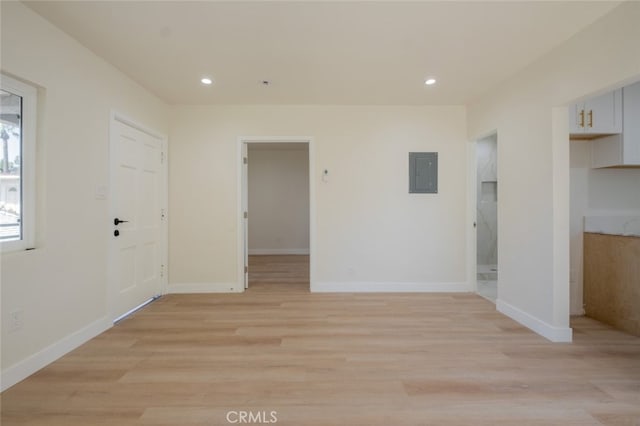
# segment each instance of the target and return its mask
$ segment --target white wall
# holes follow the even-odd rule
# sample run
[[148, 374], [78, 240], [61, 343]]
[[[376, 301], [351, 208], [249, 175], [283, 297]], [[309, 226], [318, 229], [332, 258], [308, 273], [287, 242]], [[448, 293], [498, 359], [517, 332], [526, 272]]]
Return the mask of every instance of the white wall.
[[[2, 2], [1, 49], [3, 71], [33, 83], [39, 87], [37, 195], [37, 246], [35, 250], [4, 254], [1, 261], [2, 331], [2, 388], [6, 387], [110, 325], [106, 317], [108, 224], [108, 201], [95, 199], [96, 187], [108, 184], [108, 133], [111, 107], [160, 132], [167, 133], [167, 107], [156, 98], [62, 32], [18, 2]], [[24, 329], [9, 333], [7, 320], [10, 313], [21, 308], [24, 318]]]
[[613, 11], [469, 106], [469, 138], [473, 139], [497, 129], [500, 140], [498, 147], [500, 166], [498, 173], [500, 206], [498, 256], [500, 263], [498, 308], [532, 328], [555, 340], [570, 340], [569, 316], [569, 169], [568, 114], [566, 108], [553, 108], [569, 104], [580, 97], [634, 80], [640, 73], [640, 56], [635, 54], [640, 36], [640, 2], [626, 2]]
[[259, 143], [249, 145], [248, 187], [249, 205], [249, 254], [309, 254], [309, 153], [307, 144], [271, 144]]
[[[316, 242], [311, 248], [317, 268], [311, 271], [316, 290], [330, 289], [432, 289], [436, 287], [452, 290], [467, 289], [465, 252], [466, 172], [466, 121], [465, 107], [303, 106], [173, 107], [170, 154], [170, 211], [170, 285], [200, 283], [214, 290], [239, 285], [238, 266], [238, 155], [238, 136], [313, 136], [313, 155], [316, 174], [311, 184], [315, 189], [316, 209]], [[409, 151], [439, 151], [439, 194], [408, 194], [408, 155]], [[329, 173], [328, 182], [321, 181], [321, 173], [326, 168]]]
[[591, 169], [588, 174], [589, 202], [589, 214], [594, 215], [612, 213], [612, 214], [625, 212], [629, 214], [633, 213], [637, 215], [640, 208], [640, 169], [635, 168], [631, 169]]

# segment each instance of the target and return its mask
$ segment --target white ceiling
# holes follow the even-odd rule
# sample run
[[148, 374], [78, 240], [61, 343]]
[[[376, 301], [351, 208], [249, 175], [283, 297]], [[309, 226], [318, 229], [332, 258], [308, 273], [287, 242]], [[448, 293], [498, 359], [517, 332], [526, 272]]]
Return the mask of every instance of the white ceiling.
[[[620, 3], [609, 1], [461, 2], [457, 1], [431, 2], [299, 2], [261, 1], [257, 2], [167, 1], [28, 1], [27, 5], [170, 104], [464, 104], [485, 92], [597, 19]], [[203, 87], [198, 80], [205, 75], [214, 77], [215, 85]], [[429, 88], [423, 84], [426, 76], [436, 76], [438, 84]], [[262, 79], [272, 82], [267, 88], [261, 85]]]

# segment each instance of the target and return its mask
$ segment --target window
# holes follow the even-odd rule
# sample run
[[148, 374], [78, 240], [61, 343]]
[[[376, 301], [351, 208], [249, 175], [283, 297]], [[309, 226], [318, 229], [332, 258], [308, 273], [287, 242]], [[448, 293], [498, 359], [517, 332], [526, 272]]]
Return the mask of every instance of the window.
[[35, 211], [35, 133], [37, 92], [35, 88], [5, 75], [0, 73], [0, 243], [3, 251], [21, 250], [33, 247], [34, 241]]

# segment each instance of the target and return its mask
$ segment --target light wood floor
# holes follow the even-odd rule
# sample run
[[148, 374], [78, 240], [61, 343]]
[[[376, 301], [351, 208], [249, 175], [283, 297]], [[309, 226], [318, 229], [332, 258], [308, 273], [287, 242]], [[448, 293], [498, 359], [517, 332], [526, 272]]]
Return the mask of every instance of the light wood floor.
[[[591, 319], [581, 318], [574, 321], [574, 344], [552, 344], [496, 312], [493, 304], [474, 294], [311, 294], [304, 279], [289, 275], [289, 270], [307, 271], [306, 257], [274, 258], [255, 259], [253, 277], [259, 279], [246, 294], [168, 295], [2, 394], [2, 425], [229, 425], [225, 417], [228, 410], [276, 411], [277, 424], [288, 425], [600, 425], [640, 425], [640, 339], [616, 331]], [[276, 265], [270, 277], [268, 263]]]
[[249, 292], [266, 292], [270, 293], [279, 292], [309, 292], [310, 287], [309, 280], [309, 256], [282, 256], [249, 256]]

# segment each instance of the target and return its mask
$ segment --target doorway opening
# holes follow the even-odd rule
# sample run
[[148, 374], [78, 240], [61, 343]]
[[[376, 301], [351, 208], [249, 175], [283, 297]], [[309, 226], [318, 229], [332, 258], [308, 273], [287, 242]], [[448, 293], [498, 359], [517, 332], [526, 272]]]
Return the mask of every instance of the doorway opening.
[[498, 204], [498, 178], [497, 135], [495, 133], [477, 141], [476, 146], [476, 258], [477, 267], [476, 271], [477, 293], [481, 296], [495, 303], [498, 295], [498, 216], [497, 212]]
[[244, 263], [243, 274], [244, 288], [253, 292], [309, 291], [310, 287], [311, 240], [311, 205], [310, 140], [242, 140], [243, 183], [242, 187], [243, 251]]

